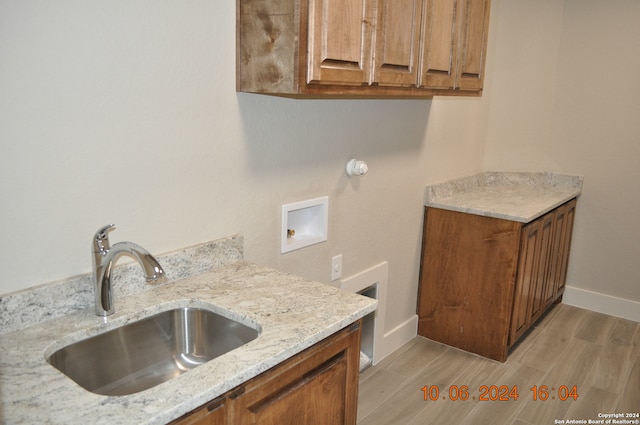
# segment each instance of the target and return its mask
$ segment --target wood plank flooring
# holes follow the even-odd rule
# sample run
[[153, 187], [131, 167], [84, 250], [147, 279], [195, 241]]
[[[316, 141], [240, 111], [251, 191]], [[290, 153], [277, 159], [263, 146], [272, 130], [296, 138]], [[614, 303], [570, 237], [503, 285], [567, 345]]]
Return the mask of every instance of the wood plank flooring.
[[[361, 374], [358, 407], [358, 425], [480, 425], [484, 424], [527, 425], [558, 424], [568, 420], [599, 420], [598, 413], [640, 413], [640, 323], [630, 321], [565, 305], [559, 304], [537, 323], [520, 344], [514, 347], [506, 363], [500, 363], [423, 338], [417, 337], [378, 364], [365, 371]], [[497, 394], [487, 393], [488, 401], [479, 400], [482, 385], [512, 388], [516, 385], [519, 397], [508, 401], [491, 401]], [[451, 395], [455, 396], [455, 389], [464, 386], [470, 388], [467, 401], [451, 400], [449, 389], [453, 388]], [[548, 386], [548, 399], [535, 401], [531, 387]], [[560, 400], [560, 387], [577, 388], [577, 399]], [[439, 388], [439, 398], [434, 401], [424, 401], [424, 386]], [[544, 398], [544, 392], [537, 392]]]

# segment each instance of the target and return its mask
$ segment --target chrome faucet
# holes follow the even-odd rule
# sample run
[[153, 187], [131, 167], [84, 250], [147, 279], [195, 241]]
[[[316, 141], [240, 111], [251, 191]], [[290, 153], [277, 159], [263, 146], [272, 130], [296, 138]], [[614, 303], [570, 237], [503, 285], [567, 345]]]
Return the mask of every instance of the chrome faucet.
[[147, 280], [154, 280], [164, 276], [164, 271], [158, 262], [148, 251], [136, 244], [131, 242], [120, 242], [110, 246], [108, 235], [109, 232], [115, 229], [115, 224], [109, 224], [96, 232], [93, 242], [93, 273], [95, 285], [95, 307], [96, 315], [101, 316], [107, 316], [113, 314], [115, 311], [113, 299], [112, 276], [113, 267], [120, 256], [124, 255], [128, 255], [136, 259], [141, 266]]

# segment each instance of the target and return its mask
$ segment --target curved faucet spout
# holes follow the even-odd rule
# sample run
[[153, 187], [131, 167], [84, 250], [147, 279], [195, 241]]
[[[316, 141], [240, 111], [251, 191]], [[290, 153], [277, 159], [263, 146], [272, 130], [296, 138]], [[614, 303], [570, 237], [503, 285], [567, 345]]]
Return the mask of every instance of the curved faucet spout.
[[154, 280], [164, 276], [164, 271], [156, 259], [146, 250], [137, 244], [130, 242], [119, 242], [110, 247], [107, 233], [114, 229], [114, 225], [108, 225], [97, 232], [94, 238], [93, 245], [93, 262], [95, 289], [95, 308], [97, 316], [108, 316], [115, 312], [113, 297], [112, 271], [118, 259], [123, 255], [128, 255], [136, 260], [143, 269], [146, 280]]

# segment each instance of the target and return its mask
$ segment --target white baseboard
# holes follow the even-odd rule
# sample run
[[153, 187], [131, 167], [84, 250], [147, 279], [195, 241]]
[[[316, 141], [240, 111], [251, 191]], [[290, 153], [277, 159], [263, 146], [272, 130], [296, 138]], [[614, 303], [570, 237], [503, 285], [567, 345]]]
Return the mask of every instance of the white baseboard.
[[566, 286], [562, 301], [565, 304], [629, 320], [640, 322], [640, 302], [629, 300], [570, 286]]
[[385, 333], [383, 339], [381, 346], [381, 354], [378, 362], [417, 336], [418, 316], [415, 315], [390, 331]]

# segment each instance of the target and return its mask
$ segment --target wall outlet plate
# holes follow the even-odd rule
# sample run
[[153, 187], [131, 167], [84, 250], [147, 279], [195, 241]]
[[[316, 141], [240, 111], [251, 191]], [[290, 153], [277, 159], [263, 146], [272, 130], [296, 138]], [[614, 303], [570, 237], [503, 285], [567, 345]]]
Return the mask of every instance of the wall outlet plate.
[[332, 257], [331, 272], [331, 281], [339, 280], [342, 276], [342, 254], [339, 254], [339, 255]]

